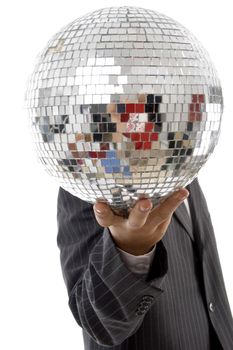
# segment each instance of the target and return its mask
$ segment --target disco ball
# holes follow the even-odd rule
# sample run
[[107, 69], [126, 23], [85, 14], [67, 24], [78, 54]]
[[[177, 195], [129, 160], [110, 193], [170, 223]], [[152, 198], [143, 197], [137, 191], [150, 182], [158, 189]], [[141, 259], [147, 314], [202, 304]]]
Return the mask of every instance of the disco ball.
[[106, 201], [121, 214], [132, 207], [137, 199], [143, 197], [151, 198], [154, 205], [162, 198], [179, 188], [184, 187], [194, 179], [213, 151], [219, 136], [223, 104], [222, 89], [215, 69], [206, 51], [192, 34], [184, 27], [172, 19], [155, 11], [134, 7], [114, 7], [97, 10], [73, 21], [54, 35], [45, 48], [39, 55], [37, 63], [29, 81], [26, 93], [26, 105], [30, 118], [32, 131], [39, 159], [50, 175], [57, 179], [61, 187], [83, 200], [93, 203], [97, 200]]

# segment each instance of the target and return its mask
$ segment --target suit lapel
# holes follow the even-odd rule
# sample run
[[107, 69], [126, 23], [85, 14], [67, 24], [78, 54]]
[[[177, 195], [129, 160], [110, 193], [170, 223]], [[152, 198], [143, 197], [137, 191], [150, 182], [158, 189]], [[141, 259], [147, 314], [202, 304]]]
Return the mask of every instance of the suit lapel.
[[176, 218], [184, 228], [192, 240], [194, 241], [194, 238], [192, 225], [192, 221], [189, 215], [184, 203], [182, 203], [176, 210], [174, 213], [174, 215]]
[[199, 255], [200, 253], [200, 257], [202, 260], [203, 250], [203, 246], [205, 243], [204, 232], [209, 229], [208, 226], [210, 222], [208, 209], [206, 203], [205, 199], [201, 190], [197, 179], [195, 179], [191, 184], [187, 186], [188, 191], [189, 189], [190, 195], [188, 199], [192, 218], [193, 234], [193, 236], [198, 247]]

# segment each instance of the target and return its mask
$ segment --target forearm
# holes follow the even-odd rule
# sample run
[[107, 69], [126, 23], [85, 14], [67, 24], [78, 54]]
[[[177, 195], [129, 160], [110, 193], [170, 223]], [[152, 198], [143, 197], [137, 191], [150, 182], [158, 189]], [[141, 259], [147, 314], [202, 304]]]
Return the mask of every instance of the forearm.
[[[123, 262], [108, 229], [104, 229], [98, 225], [94, 216], [92, 205], [82, 201], [60, 188], [58, 199], [58, 244], [60, 251], [61, 263], [63, 275], [68, 291], [70, 309], [79, 325], [85, 329], [93, 338], [98, 343], [106, 346], [110, 346], [122, 343], [127, 338], [137, 330], [150, 306], [162, 293], [163, 280], [166, 273], [166, 254], [165, 252], [161, 263], [165, 268], [157, 277], [151, 276], [147, 280], [131, 272]], [[161, 264], [154, 262], [153, 269]], [[156, 253], [165, 248], [157, 249], [161, 244], [156, 247]], [[161, 257], [154, 257], [159, 261]]]
[[[94, 248], [90, 255], [89, 263], [86, 269], [82, 280], [74, 286], [69, 298], [69, 305], [74, 316], [79, 324], [94, 338], [97, 343], [108, 346], [116, 345], [121, 343], [138, 329], [146, 313], [152, 304], [162, 292], [163, 277], [158, 278], [145, 283], [144, 279], [132, 273], [122, 261], [118, 251], [107, 230], [104, 231], [103, 237]], [[141, 302], [149, 295], [150, 302]]]

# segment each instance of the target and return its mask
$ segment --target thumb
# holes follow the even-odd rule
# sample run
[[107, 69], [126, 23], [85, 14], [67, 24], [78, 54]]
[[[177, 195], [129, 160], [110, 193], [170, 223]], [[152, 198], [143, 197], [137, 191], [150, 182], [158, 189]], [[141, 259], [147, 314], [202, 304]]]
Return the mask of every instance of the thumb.
[[153, 212], [150, 215], [149, 220], [149, 224], [152, 226], [157, 226], [159, 225], [170, 217], [171, 217], [173, 213], [182, 202], [188, 197], [189, 193], [186, 189], [180, 189], [180, 190], [174, 193], [162, 202], [158, 204], [158, 206], [154, 208]]

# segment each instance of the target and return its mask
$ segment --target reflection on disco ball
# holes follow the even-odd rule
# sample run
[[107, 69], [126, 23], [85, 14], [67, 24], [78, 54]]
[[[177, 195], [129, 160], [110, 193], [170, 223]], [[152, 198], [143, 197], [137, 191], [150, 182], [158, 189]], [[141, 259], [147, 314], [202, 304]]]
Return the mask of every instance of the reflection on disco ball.
[[172, 19], [154, 11], [131, 7], [114, 7], [95, 11], [75, 20], [60, 31], [52, 38], [39, 56], [35, 69], [29, 81], [26, 98], [33, 133], [39, 159], [50, 175], [56, 178], [64, 189], [82, 199], [92, 203], [99, 199], [108, 201], [112, 207], [122, 210], [131, 207], [139, 197], [150, 197], [155, 205], [158, 200], [179, 188], [184, 187], [192, 181], [213, 150], [218, 140], [223, 107], [222, 90], [214, 67], [207, 53], [197, 40], [188, 30]]

